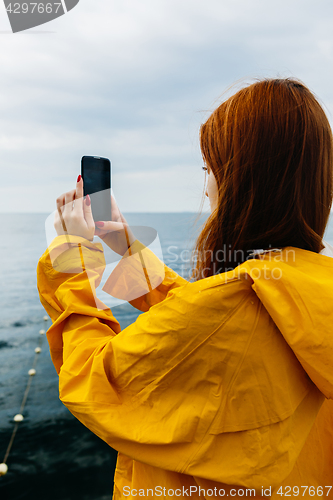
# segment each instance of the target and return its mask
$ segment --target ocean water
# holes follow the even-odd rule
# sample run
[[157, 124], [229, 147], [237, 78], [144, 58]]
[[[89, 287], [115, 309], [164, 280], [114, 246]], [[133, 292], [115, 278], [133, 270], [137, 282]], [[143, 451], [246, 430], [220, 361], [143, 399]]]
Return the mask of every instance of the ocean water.
[[[103, 500], [111, 498], [116, 452], [87, 429], [71, 415], [58, 398], [58, 377], [51, 361], [46, 337], [39, 334], [40, 329], [47, 329], [51, 323], [43, 320], [45, 312], [40, 302], [36, 286], [36, 268], [38, 260], [47, 247], [45, 228], [46, 214], [0, 214], [0, 276], [1, 280], [0, 297], [0, 464], [3, 460], [14, 428], [13, 418], [19, 411], [29, 377], [27, 372], [32, 366], [35, 355], [34, 349], [43, 341], [42, 351], [38, 356], [35, 375], [32, 380], [24, 411], [24, 421], [20, 423], [7, 461], [8, 473], [0, 478], [0, 499], [5, 500]], [[189, 213], [173, 214], [125, 214], [128, 222], [137, 229], [136, 236], [142, 240], [154, 230], [158, 236], [165, 263], [184, 276], [186, 272], [182, 262], [187, 255], [199, 226], [192, 226], [197, 215]], [[123, 329], [134, 321], [140, 313], [129, 304], [115, 301], [112, 310]]]
[[[111, 499], [116, 452], [78, 422], [62, 404], [58, 397], [58, 377], [51, 361], [45, 336], [39, 335], [39, 330], [48, 328], [51, 323], [43, 320], [45, 312], [39, 301], [36, 285], [36, 268], [38, 260], [46, 248], [45, 222], [47, 214], [0, 214], [1, 239], [0, 244], [0, 398], [0, 464], [3, 460], [14, 426], [13, 417], [19, 410], [35, 355], [34, 349], [43, 341], [42, 352], [38, 355], [37, 372], [33, 378], [24, 411], [24, 421], [20, 423], [7, 461], [8, 473], [0, 478], [0, 500], [102, 500]], [[187, 275], [189, 265], [184, 264], [204, 217], [194, 226], [195, 214], [183, 213], [179, 214], [126, 214], [127, 221], [133, 226], [141, 226], [142, 235], [152, 234], [142, 228], [151, 228], [157, 231], [165, 263], [183, 276]], [[123, 329], [134, 321], [140, 313], [128, 304], [117, 302], [112, 309]], [[331, 220], [324, 238], [333, 246], [333, 224]]]

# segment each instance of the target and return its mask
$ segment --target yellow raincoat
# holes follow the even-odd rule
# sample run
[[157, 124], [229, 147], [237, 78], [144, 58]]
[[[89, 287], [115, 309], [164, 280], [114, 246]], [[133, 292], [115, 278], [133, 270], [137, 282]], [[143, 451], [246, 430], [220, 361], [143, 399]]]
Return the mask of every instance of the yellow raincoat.
[[[130, 302], [143, 312], [133, 324], [122, 330], [109, 309], [97, 308], [94, 286], [98, 287], [105, 264], [102, 246], [74, 236], [58, 236], [38, 263], [38, 285], [41, 301], [53, 322], [47, 333], [52, 359], [59, 376], [60, 399], [82, 423], [119, 452], [115, 477], [114, 498], [157, 497], [169, 498], [178, 496], [195, 498], [255, 496], [270, 497], [333, 498], [333, 347], [333, 258], [289, 246], [279, 252], [269, 252], [244, 263], [233, 271], [190, 283], [165, 266], [163, 281], [153, 290]], [[115, 289], [126, 286], [126, 265], [116, 279]], [[150, 265], [160, 267], [162, 263], [147, 249]], [[144, 247], [136, 241], [132, 247], [133, 254]], [[126, 255], [119, 265], [126, 263]]]

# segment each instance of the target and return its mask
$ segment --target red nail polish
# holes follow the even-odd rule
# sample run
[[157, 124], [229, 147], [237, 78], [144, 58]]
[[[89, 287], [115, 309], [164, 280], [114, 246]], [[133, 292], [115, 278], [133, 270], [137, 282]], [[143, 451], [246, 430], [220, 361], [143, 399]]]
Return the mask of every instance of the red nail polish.
[[86, 195], [86, 197], [85, 202], [87, 206], [90, 206], [91, 204], [90, 196], [88, 195]]
[[96, 222], [95, 221], [95, 225], [98, 227], [103, 227], [104, 226], [104, 222], [100, 221]]
[[80, 182], [81, 178], [81, 175], [79, 175], [77, 179], [77, 182]]

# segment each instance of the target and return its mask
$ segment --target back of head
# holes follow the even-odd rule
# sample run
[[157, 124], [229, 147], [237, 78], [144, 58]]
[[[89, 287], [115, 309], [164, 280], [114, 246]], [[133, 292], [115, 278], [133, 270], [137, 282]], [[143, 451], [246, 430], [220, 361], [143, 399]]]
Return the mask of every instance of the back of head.
[[318, 101], [305, 85], [293, 79], [265, 79], [242, 89], [219, 106], [201, 128], [201, 148], [205, 162], [211, 169], [216, 179], [219, 191], [217, 209], [212, 213], [198, 239], [196, 249], [199, 256], [195, 272], [197, 279], [231, 269], [243, 262], [252, 249], [293, 246], [318, 253], [323, 247], [321, 242], [329, 216], [332, 200], [332, 163], [333, 159], [332, 134], [328, 120]]

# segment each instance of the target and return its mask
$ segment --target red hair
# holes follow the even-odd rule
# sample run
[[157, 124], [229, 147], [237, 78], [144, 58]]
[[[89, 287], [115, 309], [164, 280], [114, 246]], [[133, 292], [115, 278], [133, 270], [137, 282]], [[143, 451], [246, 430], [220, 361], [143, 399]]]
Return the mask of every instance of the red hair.
[[317, 252], [323, 248], [322, 239], [329, 216], [332, 202], [332, 133], [327, 117], [317, 100], [307, 87], [297, 80], [289, 79], [268, 79], [257, 82], [241, 90], [221, 104], [201, 127], [200, 138], [202, 154], [205, 162], [211, 169], [216, 179], [218, 188], [218, 205], [205, 224], [196, 244], [197, 263], [192, 275], [198, 279], [232, 269], [244, 261], [253, 249], [291, 246]]

